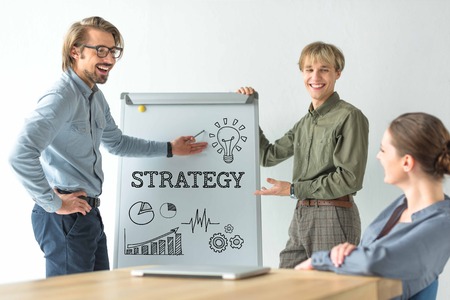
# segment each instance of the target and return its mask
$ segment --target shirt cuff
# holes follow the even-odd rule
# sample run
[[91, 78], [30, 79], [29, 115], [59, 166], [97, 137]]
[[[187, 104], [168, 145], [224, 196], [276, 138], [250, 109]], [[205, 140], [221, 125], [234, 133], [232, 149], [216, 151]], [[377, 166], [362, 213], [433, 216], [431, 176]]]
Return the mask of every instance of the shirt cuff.
[[60, 209], [62, 205], [62, 200], [55, 194], [53, 199], [49, 201], [39, 201], [35, 199], [35, 202], [45, 210], [46, 212], [53, 213]]
[[333, 265], [329, 255], [331, 253], [328, 251], [317, 251], [319, 252], [314, 252], [311, 257], [311, 263], [314, 268], [314, 269], [319, 270], [327, 271], [332, 269]]

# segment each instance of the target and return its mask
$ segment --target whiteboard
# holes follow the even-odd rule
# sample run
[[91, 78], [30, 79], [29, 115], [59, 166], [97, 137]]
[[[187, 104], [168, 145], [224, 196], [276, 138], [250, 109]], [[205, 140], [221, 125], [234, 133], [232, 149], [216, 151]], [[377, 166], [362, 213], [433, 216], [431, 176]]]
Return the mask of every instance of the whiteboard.
[[119, 162], [118, 193], [116, 211], [116, 231], [114, 261], [114, 268], [153, 264], [177, 264], [262, 265], [262, 258], [260, 197], [253, 194], [260, 187], [258, 107], [257, 96], [247, 96], [234, 93], [122, 93], [121, 128], [124, 134], [157, 141], [170, 141], [179, 136], [201, 134], [196, 137], [197, 141], [208, 141], [208, 147], [201, 155], [148, 158], [122, 157]]

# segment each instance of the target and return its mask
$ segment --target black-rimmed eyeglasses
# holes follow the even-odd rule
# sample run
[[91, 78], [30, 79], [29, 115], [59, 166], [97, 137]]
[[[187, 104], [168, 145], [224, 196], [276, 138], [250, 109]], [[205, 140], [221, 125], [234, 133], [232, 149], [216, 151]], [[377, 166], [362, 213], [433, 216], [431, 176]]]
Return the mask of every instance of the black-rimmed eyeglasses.
[[96, 46], [92, 46], [83, 44], [80, 46], [92, 49], [95, 49], [98, 57], [100, 58], [104, 58], [105, 57], [110, 53], [111, 53], [113, 57], [117, 59], [120, 58], [122, 54], [123, 48], [117, 47], [111, 47], [111, 48], [104, 46], [100, 45]]

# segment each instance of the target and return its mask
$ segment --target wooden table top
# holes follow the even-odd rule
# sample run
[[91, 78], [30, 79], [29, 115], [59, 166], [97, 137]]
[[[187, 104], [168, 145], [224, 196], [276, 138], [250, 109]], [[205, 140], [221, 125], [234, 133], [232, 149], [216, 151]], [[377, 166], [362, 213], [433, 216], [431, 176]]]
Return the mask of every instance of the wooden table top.
[[283, 269], [272, 269], [268, 274], [251, 278], [238, 280], [206, 279], [200, 278], [156, 277], [134, 277], [130, 275], [131, 267], [109, 271], [93, 272], [53, 277], [48, 279], [37, 280], [0, 285], [0, 299], [41, 300], [101, 299], [110, 300], [119, 299], [123, 300], [140, 299], [256, 299], [362, 299], [366, 300], [375, 299], [389, 299], [402, 293], [401, 281], [397, 280], [375, 277], [340, 275], [331, 272], [309, 271], [299, 271]]

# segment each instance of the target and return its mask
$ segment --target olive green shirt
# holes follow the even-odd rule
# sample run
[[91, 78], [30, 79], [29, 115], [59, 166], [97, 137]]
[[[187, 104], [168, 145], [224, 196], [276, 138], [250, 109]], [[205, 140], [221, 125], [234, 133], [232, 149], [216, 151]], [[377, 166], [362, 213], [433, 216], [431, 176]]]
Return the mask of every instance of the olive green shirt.
[[359, 109], [341, 99], [335, 91], [329, 99], [315, 110], [311, 104], [307, 114], [301, 119], [282, 137], [271, 144], [260, 129], [260, 161], [262, 166], [267, 167], [273, 166], [293, 156], [293, 179], [295, 195], [299, 199], [334, 199], [345, 195], [354, 194], [362, 187], [368, 152], [368, 140], [369, 124], [367, 119]]

